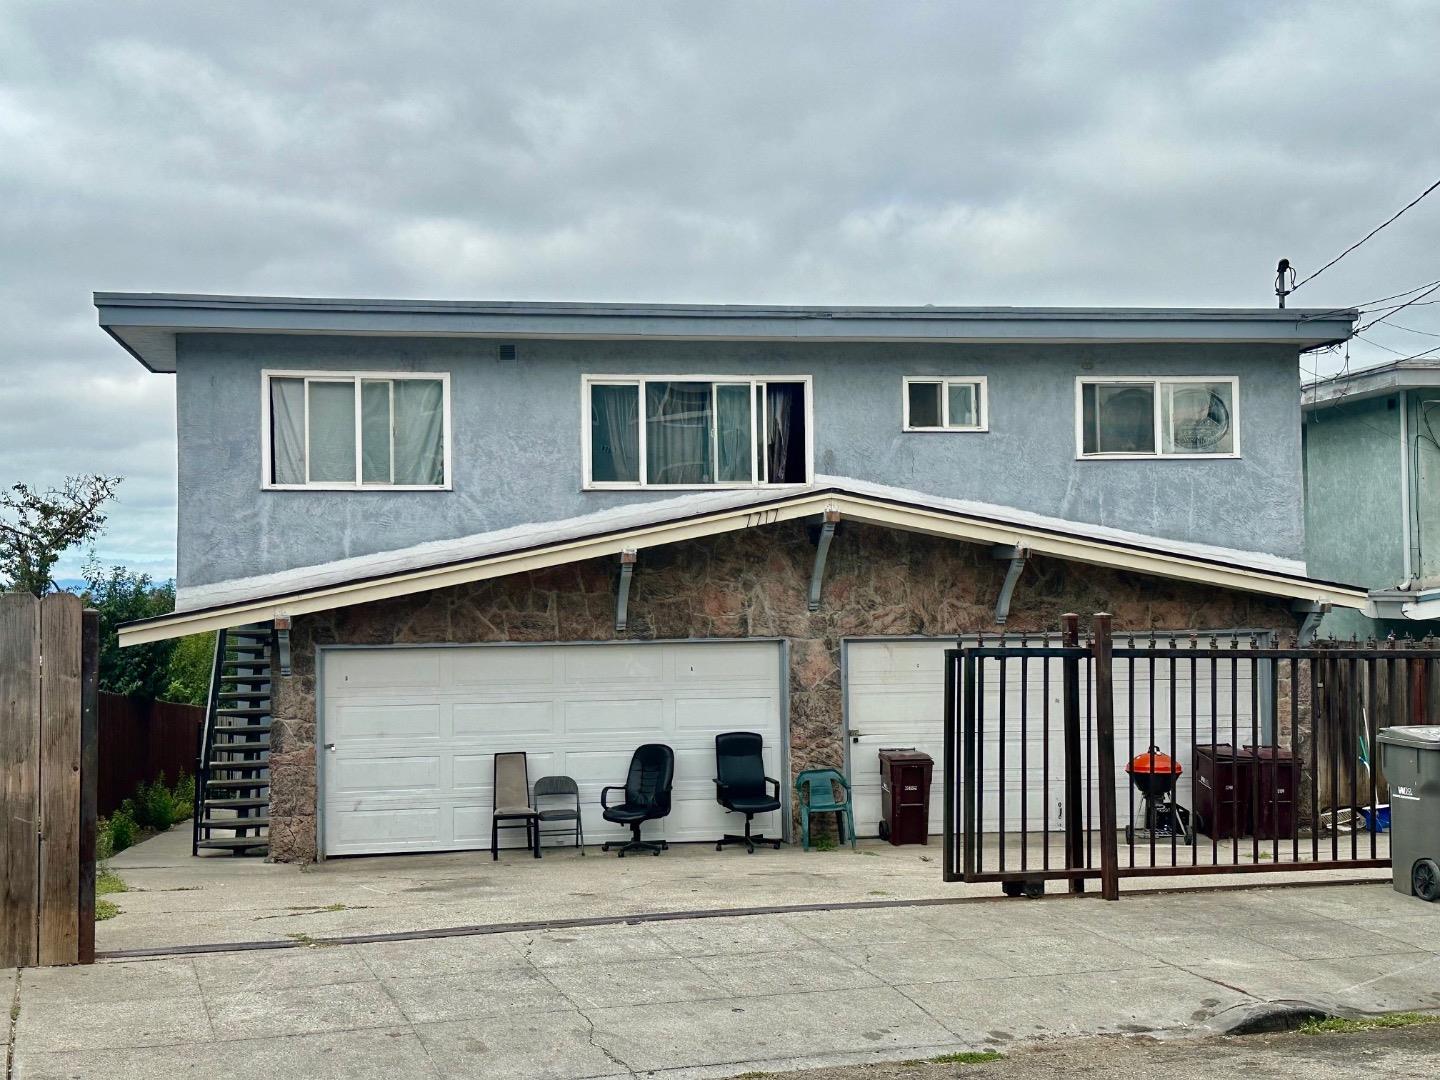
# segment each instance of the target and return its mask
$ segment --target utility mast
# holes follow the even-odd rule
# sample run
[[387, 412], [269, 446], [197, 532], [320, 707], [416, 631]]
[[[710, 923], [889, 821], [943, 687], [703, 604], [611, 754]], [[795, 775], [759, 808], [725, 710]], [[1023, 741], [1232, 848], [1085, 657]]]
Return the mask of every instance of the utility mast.
[[1286, 297], [1294, 291], [1295, 279], [1295, 272], [1288, 259], [1282, 258], [1278, 262], [1275, 283], [1275, 292], [1278, 299], [1278, 307], [1283, 310], [1286, 306]]

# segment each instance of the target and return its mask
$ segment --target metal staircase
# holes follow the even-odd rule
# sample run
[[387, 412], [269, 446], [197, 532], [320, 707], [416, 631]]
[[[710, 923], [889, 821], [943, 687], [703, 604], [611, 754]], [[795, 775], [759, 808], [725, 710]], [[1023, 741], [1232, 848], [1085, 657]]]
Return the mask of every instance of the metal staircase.
[[276, 654], [276, 633], [270, 624], [263, 624], [218, 631], [210, 692], [197, 772], [192, 854], [198, 855], [201, 850], [226, 850], [238, 855], [263, 853], [268, 850], [272, 668]]

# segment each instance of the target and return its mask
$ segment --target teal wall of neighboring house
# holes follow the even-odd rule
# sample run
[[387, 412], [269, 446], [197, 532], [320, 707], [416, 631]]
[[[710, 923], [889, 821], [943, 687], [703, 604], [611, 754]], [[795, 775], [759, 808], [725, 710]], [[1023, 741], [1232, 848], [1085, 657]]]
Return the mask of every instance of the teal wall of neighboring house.
[[[1312, 410], [1306, 414], [1304, 437], [1307, 565], [1311, 575], [1377, 589], [1393, 588], [1405, 581], [1405, 516], [1409, 514], [1410, 571], [1420, 587], [1440, 586], [1440, 499], [1433, 495], [1440, 487], [1440, 390], [1411, 390]], [[1436, 623], [1372, 620], [1355, 611], [1335, 611], [1322, 620], [1321, 634], [1344, 638], [1421, 637], [1440, 628]], [[1407, 506], [1402, 453], [1409, 454], [1410, 475]], [[1408, 448], [1402, 452], [1402, 429]]]
[[1440, 585], [1440, 498], [1436, 494], [1440, 489], [1440, 386], [1427, 390], [1408, 391], [1409, 430], [1413, 455], [1412, 497], [1415, 571], [1424, 587]]
[[1307, 567], [1312, 576], [1374, 588], [1394, 587], [1403, 579], [1400, 413], [1395, 395], [1313, 410], [1305, 416], [1305, 502]]
[[[581, 471], [581, 374], [811, 375], [814, 383], [814, 471], [951, 497], [988, 501], [1052, 516], [1163, 537], [1301, 558], [1304, 544], [1296, 351], [1293, 346], [1254, 344], [934, 344], [555, 340], [518, 342], [518, 358], [503, 359], [494, 340], [452, 338], [184, 333], [178, 339], [177, 402], [179, 438], [178, 582], [183, 588], [670, 497], [674, 491], [583, 491]], [[261, 371], [276, 368], [450, 371], [453, 430], [453, 491], [261, 491]], [[1237, 459], [1076, 460], [1076, 378], [1083, 375], [1238, 376], [1241, 456]], [[908, 375], [988, 376], [990, 430], [985, 433], [902, 432], [902, 377]]]

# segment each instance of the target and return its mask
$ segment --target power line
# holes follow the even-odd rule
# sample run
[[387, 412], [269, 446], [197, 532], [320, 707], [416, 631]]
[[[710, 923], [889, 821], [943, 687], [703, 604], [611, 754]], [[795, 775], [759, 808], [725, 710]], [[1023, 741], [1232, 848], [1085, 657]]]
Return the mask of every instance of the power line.
[[1307, 321], [1315, 319], [1327, 319], [1351, 310], [1358, 310], [1364, 312], [1368, 309], [1374, 308], [1389, 301], [1405, 297], [1436, 285], [1440, 285], [1440, 279], [1413, 287], [1398, 293], [1342, 308], [1336, 308], [1314, 313], [1307, 313], [1299, 316], [1301, 321]]
[[1358, 241], [1351, 245], [1316, 271], [1292, 286], [1291, 293], [1320, 275], [1326, 270], [1340, 261], [1396, 220], [1440, 186], [1440, 178], [1438, 178], [1418, 196], [1388, 219], [1373, 229]]
[[1425, 291], [1418, 294], [1412, 299], [1389, 310], [1386, 314], [1361, 325], [1355, 329], [1355, 334], [1385, 321], [1398, 312], [1412, 305], [1420, 302], [1432, 294], [1440, 290], [1440, 282]]

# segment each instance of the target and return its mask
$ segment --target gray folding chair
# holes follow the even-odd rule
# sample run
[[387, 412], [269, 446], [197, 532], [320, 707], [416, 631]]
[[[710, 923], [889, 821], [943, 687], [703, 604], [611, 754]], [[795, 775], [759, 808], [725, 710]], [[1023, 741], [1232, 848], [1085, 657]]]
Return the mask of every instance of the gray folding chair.
[[[573, 822], [573, 825], [563, 824], [556, 828], [539, 828], [540, 834], [572, 835], [575, 845], [585, 854], [579, 790], [576, 781], [568, 776], [547, 776], [536, 779], [533, 787], [534, 803], [538, 813], [541, 826], [547, 822]], [[549, 800], [550, 805], [545, 805], [541, 800]]]
[[528, 777], [527, 753], [521, 751], [494, 754], [494, 799], [492, 819], [492, 859], [498, 859], [499, 829], [524, 827], [526, 831], [526, 846], [532, 850], [535, 858], [540, 858], [538, 826], [539, 816], [531, 801]]

